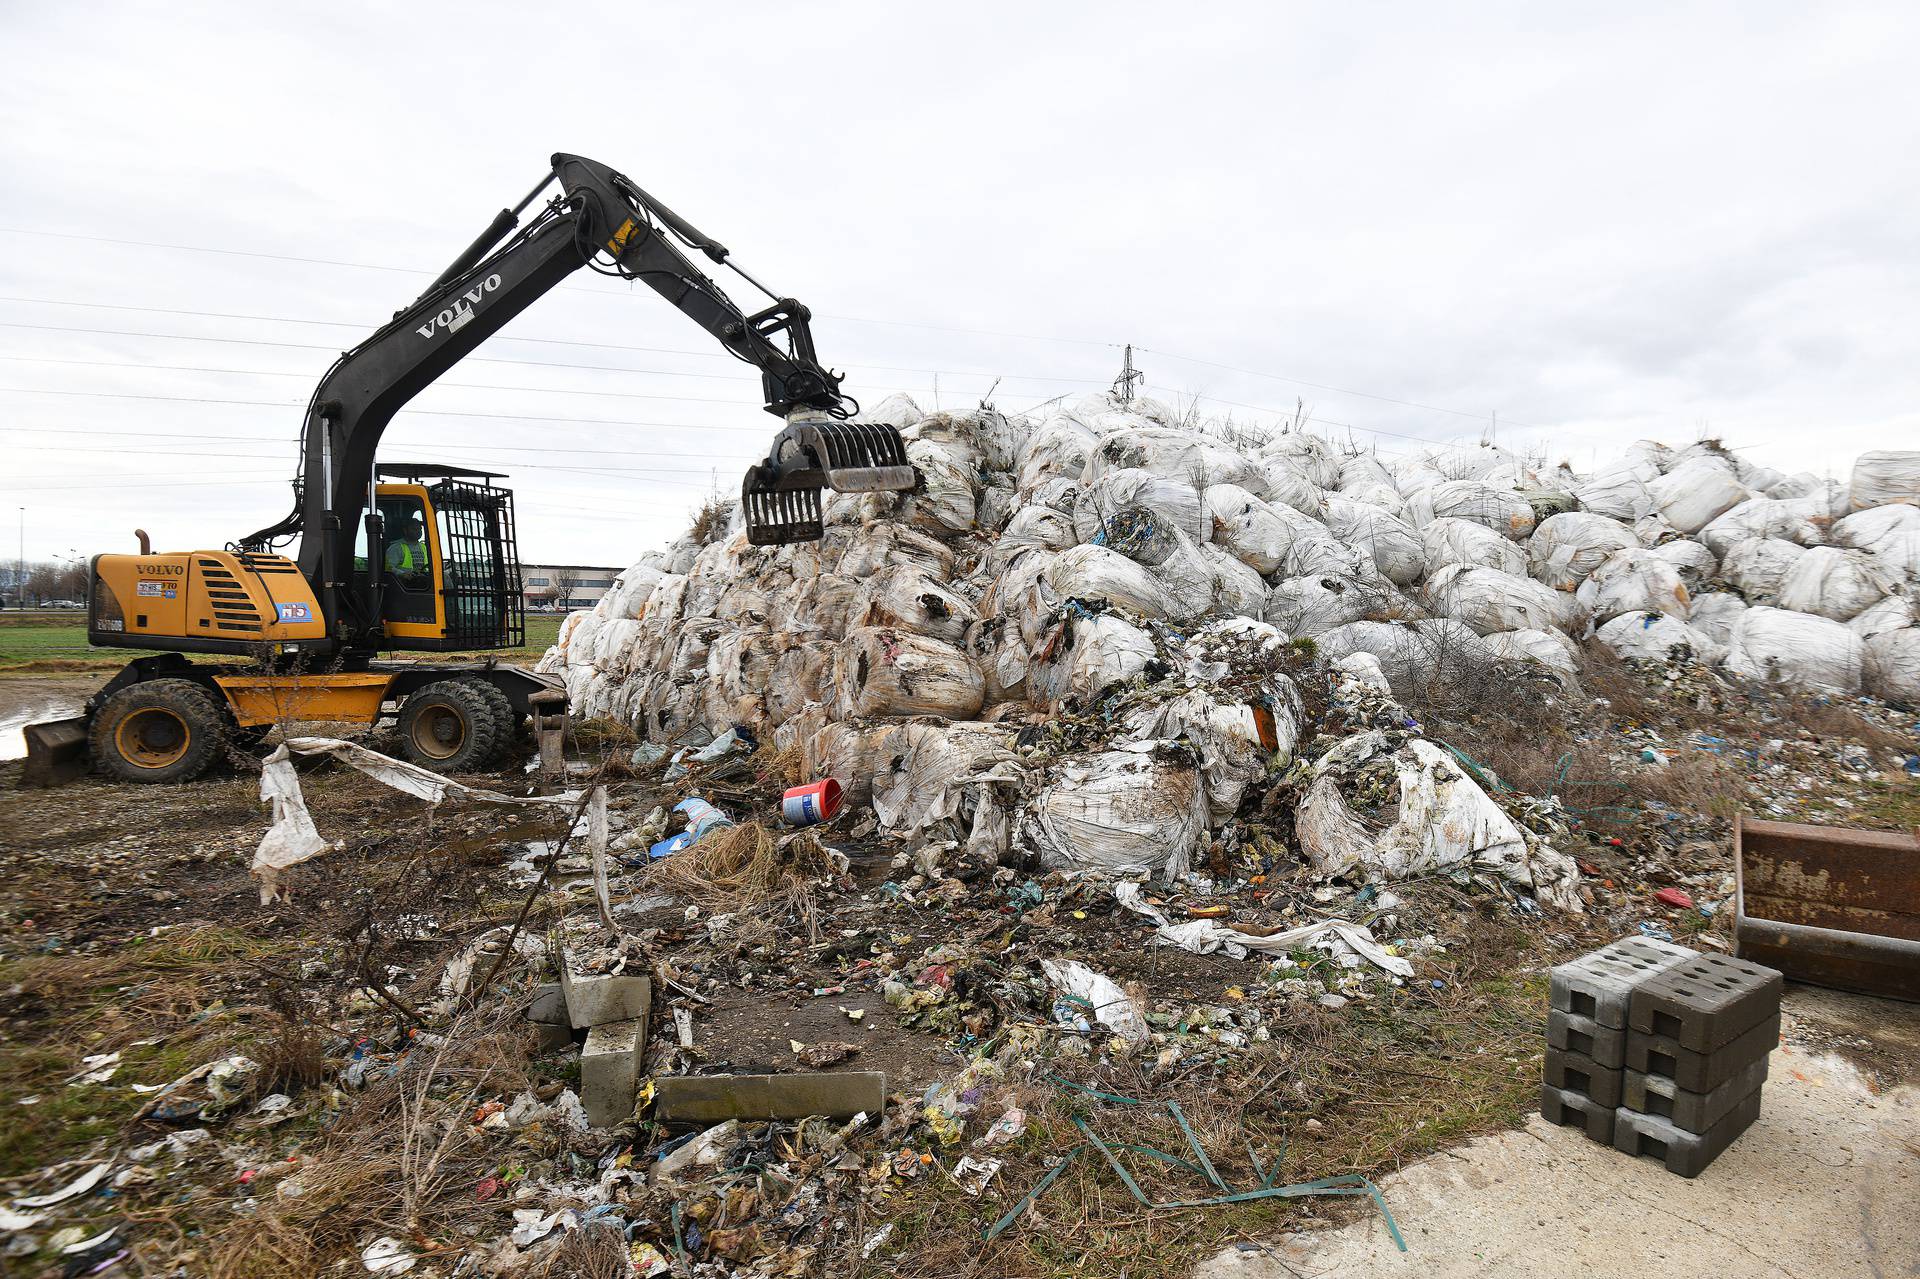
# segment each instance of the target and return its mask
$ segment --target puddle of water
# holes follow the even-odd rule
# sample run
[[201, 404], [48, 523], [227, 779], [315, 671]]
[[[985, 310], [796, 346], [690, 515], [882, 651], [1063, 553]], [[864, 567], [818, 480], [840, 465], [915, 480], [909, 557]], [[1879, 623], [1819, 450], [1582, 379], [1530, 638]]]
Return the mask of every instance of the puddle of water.
[[78, 714], [86, 701], [85, 696], [56, 696], [30, 700], [0, 713], [0, 762], [25, 758], [26, 744], [23, 730], [26, 725], [52, 719], [64, 718]]

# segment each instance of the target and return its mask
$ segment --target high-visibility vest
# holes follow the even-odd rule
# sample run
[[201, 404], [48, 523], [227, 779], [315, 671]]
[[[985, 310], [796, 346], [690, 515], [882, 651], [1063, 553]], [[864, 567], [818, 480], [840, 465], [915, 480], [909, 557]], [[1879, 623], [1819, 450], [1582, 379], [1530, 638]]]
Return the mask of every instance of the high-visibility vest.
[[[415, 556], [413, 545], [404, 541], [396, 544], [389, 548], [389, 567], [394, 571], [402, 573], [409, 573], [413, 571]], [[392, 553], [395, 549], [400, 552], [400, 562], [396, 565], [392, 563]], [[421, 552], [424, 556], [424, 547]]]

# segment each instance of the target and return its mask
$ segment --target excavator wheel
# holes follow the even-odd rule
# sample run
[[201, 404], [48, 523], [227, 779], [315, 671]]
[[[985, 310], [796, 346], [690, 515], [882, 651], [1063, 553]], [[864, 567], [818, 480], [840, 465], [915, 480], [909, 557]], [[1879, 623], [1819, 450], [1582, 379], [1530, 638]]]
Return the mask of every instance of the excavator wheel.
[[230, 725], [225, 709], [202, 685], [182, 679], [156, 679], [133, 684], [110, 697], [94, 716], [89, 731], [89, 746], [97, 768], [115, 778], [128, 782], [169, 783], [190, 781], [204, 773], [220, 754]]
[[415, 764], [443, 773], [482, 771], [492, 762], [504, 727], [491, 694], [498, 694], [487, 682], [463, 677], [430, 683], [409, 696], [400, 710], [398, 725], [404, 755]]
[[472, 679], [469, 683], [478, 688], [491, 705], [498, 731], [492, 755], [488, 762], [489, 767], [504, 764], [512, 754], [520, 736], [520, 723], [505, 692], [491, 682]]

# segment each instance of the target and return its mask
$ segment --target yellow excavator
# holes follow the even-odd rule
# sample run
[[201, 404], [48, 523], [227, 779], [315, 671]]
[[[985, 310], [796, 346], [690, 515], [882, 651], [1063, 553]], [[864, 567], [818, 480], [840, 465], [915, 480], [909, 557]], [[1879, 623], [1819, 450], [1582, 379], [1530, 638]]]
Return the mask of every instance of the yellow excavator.
[[[159, 651], [130, 661], [73, 718], [27, 726], [26, 784], [55, 785], [94, 768], [126, 782], [182, 782], [201, 775], [232, 744], [253, 745], [275, 726], [305, 720], [375, 724], [393, 717], [407, 758], [442, 772], [481, 770], [506, 755], [530, 715], [565, 707], [558, 681], [492, 660], [383, 662], [378, 654], [395, 651], [463, 653], [520, 647], [525, 631], [512, 495], [496, 473], [445, 466], [379, 464], [376, 447], [393, 414], [514, 317], [580, 267], [645, 283], [761, 374], [766, 410], [785, 420], [764, 461], [748, 470], [741, 492], [746, 531], [755, 546], [820, 538], [822, 491], [906, 491], [919, 481], [895, 429], [851, 421], [858, 409], [815, 355], [806, 307], [771, 293], [729, 260], [729, 252], [609, 166], [561, 152], [540, 184], [490, 225], [413, 303], [339, 359], [319, 382], [305, 413], [292, 513], [221, 550], [154, 553], [141, 532], [139, 553], [93, 556], [86, 613], [92, 645]], [[754, 314], [740, 310], [682, 249], [731, 268], [773, 301]], [[557, 188], [522, 226], [521, 218], [552, 187]], [[298, 538], [292, 558], [278, 550]]]

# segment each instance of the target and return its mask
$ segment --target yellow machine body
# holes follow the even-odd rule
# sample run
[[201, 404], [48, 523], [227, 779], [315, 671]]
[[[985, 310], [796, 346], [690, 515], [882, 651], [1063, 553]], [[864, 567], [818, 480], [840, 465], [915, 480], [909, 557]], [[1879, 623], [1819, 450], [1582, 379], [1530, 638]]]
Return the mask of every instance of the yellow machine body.
[[203, 652], [258, 653], [264, 645], [274, 652], [298, 652], [301, 642], [323, 640], [326, 629], [314, 591], [293, 562], [280, 555], [208, 551], [174, 553], [104, 554], [94, 557], [88, 638], [95, 645]]
[[392, 674], [368, 671], [277, 675], [253, 673], [216, 675], [212, 679], [224, 695], [235, 722], [244, 728], [298, 722], [339, 722], [373, 724], [394, 681]]

